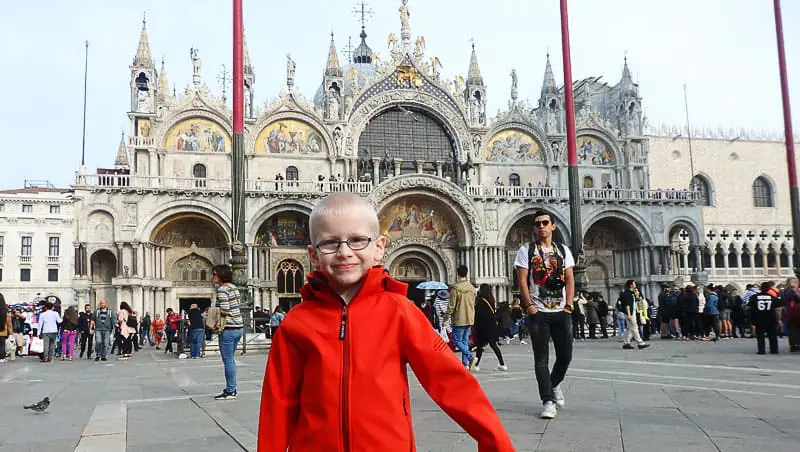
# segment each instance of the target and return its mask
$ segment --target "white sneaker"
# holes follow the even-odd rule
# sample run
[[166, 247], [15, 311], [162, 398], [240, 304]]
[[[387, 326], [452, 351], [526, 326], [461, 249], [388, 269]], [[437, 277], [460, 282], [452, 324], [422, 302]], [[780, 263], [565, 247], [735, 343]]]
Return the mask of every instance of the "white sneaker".
[[527, 342], [524, 340], [520, 340], [520, 344], [523, 345], [527, 345]]
[[481, 371], [480, 370], [480, 369], [478, 365], [476, 365], [472, 367], [471, 371], [474, 373]]
[[560, 387], [560, 385], [556, 385], [558, 386], [553, 387], [553, 391], [555, 399], [555, 402], [558, 407], [561, 408], [565, 407], [565, 401], [563, 392]]
[[498, 365], [495, 369], [495, 371], [507, 371], [508, 369], [509, 368], [505, 365]]
[[556, 406], [553, 402], [549, 401], [544, 403], [543, 407], [543, 411], [541, 413], [540, 417], [543, 419], [552, 419], [557, 416], [557, 411]]
[[512, 339], [513, 338], [509, 337], [504, 341], [506, 341], [506, 345], [510, 345], [510, 344], [512, 340]]

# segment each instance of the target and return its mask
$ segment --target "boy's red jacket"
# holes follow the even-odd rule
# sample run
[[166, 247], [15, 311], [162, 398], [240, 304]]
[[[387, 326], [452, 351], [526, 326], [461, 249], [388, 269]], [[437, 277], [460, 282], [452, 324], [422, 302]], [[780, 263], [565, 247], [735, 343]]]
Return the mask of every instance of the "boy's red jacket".
[[405, 297], [406, 285], [390, 278], [380, 265], [370, 270], [360, 291], [348, 305], [329, 287], [322, 273], [312, 272], [301, 292], [303, 301], [285, 317], [272, 342], [263, 385], [258, 434], [259, 452], [276, 451], [386, 451], [415, 451], [406, 364], [410, 364], [419, 381], [437, 404], [468, 433], [478, 441], [478, 451], [514, 451], [513, 446], [500, 420], [476, 379], [469, 373], [435, 332], [422, 312]]

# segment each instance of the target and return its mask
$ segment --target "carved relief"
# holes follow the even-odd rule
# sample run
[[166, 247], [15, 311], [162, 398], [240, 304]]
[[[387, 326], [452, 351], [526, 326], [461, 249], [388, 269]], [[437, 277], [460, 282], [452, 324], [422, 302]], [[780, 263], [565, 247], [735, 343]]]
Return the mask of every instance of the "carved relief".
[[369, 199], [374, 205], [378, 205], [380, 201], [399, 191], [408, 190], [428, 190], [435, 191], [455, 201], [455, 205], [460, 206], [467, 218], [467, 223], [472, 229], [472, 238], [474, 242], [482, 242], [485, 236], [483, 230], [481, 218], [473, 206], [471, 202], [460, 188], [449, 182], [435, 178], [416, 175], [404, 175], [392, 179], [380, 185], [370, 194]]
[[653, 232], [660, 233], [664, 231], [664, 223], [663, 212], [653, 212], [652, 217], [651, 225], [653, 229]]
[[123, 226], [137, 226], [137, 213], [138, 205], [135, 203], [123, 203]]
[[87, 221], [87, 237], [88, 241], [106, 243], [113, 241], [113, 219], [110, 214], [103, 211], [95, 211], [90, 214]]

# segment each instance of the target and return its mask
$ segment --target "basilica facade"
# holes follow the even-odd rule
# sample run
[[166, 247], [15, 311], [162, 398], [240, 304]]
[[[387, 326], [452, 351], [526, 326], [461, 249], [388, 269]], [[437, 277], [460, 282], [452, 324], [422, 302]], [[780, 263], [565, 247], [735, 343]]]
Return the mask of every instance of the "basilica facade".
[[[362, 26], [361, 43], [346, 60], [341, 60], [332, 36], [327, 61], [319, 62], [323, 75], [316, 95], [308, 99], [293, 86], [296, 64], [287, 56], [286, 86], [277, 99], [259, 107], [254, 100], [255, 75], [245, 47], [246, 244], [249, 258], [249, 287], [255, 304], [269, 307], [294, 305], [309, 268], [307, 224], [310, 211], [321, 196], [342, 191], [364, 196], [377, 207], [382, 233], [390, 239], [385, 264], [393, 276], [412, 285], [424, 280], [454, 281], [458, 264], [468, 265], [473, 283], [491, 283], [500, 301], [510, 300], [516, 291], [513, 267], [514, 255], [532, 234], [532, 215], [541, 208], [552, 212], [562, 241], [570, 243], [563, 89], [556, 82], [548, 59], [545, 64], [541, 96], [535, 105], [518, 99], [516, 71], [511, 71], [508, 108], [491, 118], [486, 110], [487, 90], [474, 46], [466, 75], [445, 78], [438, 58], [427, 56], [424, 37], [413, 37], [406, 3], [400, 7], [400, 33], [390, 35], [388, 57], [381, 59], [370, 47]], [[170, 90], [164, 61], [158, 69], [152, 58], [145, 26], [130, 68], [130, 132], [120, 140], [114, 166], [75, 174], [75, 262], [73, 284], [80, 302], [130, 300], [136, 310], [158, 312], [196, 302], [207, 303], [213, 295], [210, 268], [229, 261], [231, 240], [231, 112], [222, 99], [210, 93], [200, 76], [200, 52], [192, 49], [193, 81], [180, 96]], [[619, 83], [611, 86], [594, 77], [575, 82], [578, 153], [581, 177], [584, 250], [572, 250], [587, 262], [590, 291], [612, 296], [627, 279], [637, 279], [654, 294], [660, 283], [673, 282], [681, 261], [673, 242], [678, 238], [686, 250], [700, 254], [704, 235], [697, 191], [651, 189], [650, 140], [644, 133], [641, 97], [626, 62]]]

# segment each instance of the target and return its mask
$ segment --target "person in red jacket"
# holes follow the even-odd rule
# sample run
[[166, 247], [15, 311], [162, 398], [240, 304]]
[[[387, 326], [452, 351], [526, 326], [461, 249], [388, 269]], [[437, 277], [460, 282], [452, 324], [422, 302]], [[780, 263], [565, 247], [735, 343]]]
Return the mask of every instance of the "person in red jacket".
[[415, 450], [406, 365], [410, 365], [422, 385], [434, 401], [476, 441], [480, 452], [513, 451], [514, 447], [497, 414], [477, 381], [462, 365], [416, 306], [405, 297], [407, 286], [390, 278], [381, 263], [387, 240], [379, 235], [379, 222], [374, 208], [364, 199], [348, 193], [337, 193], [324, 199], [313, 209], [309, 221], [310, 236], [309, 257], [314, 268], [301, 292], [303, 301], [288, 313], [274, 336], [267, 363], [262, 391], [258, 436], [258, 451], [385, 451]]

